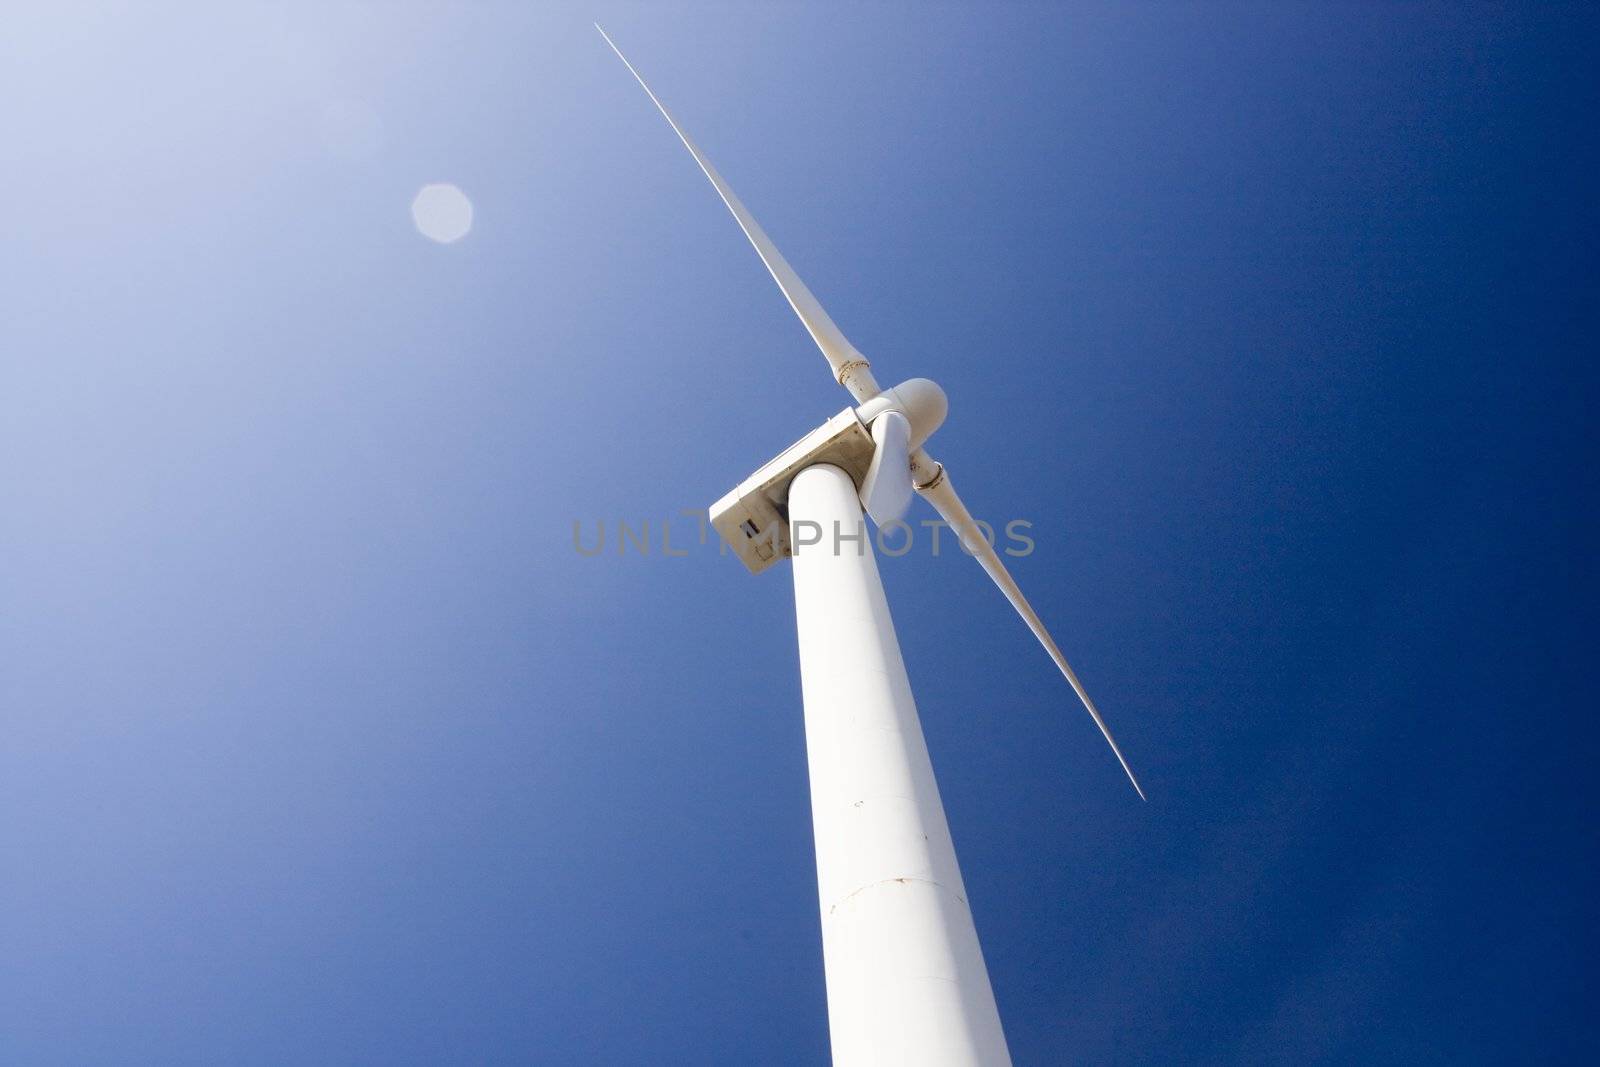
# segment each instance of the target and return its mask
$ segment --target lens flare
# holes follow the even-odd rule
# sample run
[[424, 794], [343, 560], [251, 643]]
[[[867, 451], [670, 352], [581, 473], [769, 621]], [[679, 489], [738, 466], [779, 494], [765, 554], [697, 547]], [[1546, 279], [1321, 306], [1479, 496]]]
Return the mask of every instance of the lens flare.
[[470, 231], [473, 221], [473, 207], [471, 201], [456, 185], [448, 183], [436, 183], [423, 186], [412, 203], [411, 210], [416, 227], [425, 236], [439, 243], [452, 243], [462, 238]]

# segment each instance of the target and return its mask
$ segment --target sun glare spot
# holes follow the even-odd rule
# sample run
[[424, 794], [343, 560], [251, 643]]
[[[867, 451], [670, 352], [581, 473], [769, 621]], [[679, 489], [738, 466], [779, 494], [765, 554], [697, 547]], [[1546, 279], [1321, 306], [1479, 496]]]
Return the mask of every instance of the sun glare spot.
[[470, 232], [473, 220], [473, 206], [467, 196], [453, 183], [436, 183], [423, 186], [410, 207], [417, 229], [425, 236], [439, 243], [453, 243]]

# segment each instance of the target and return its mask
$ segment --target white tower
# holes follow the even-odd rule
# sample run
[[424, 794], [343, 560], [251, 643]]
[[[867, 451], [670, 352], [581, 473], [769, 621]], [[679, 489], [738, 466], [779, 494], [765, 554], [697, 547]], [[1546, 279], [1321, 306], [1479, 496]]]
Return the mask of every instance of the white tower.
[[795, 550], [793, 567], [830, 1032], [837, 1067], [902, 1064], [929, 1067], [1010, 1063], [996, 1005], [854, 482], [841, 467], [822, 465], [805, 468], [789, 485], [790, 524], [814, 521], [823, 534], [818, 542]]

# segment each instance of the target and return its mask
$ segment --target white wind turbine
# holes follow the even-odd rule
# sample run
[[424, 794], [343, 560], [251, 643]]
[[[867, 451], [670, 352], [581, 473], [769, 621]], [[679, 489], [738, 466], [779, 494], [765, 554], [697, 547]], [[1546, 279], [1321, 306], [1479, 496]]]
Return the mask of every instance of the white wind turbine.
[[653, 101], [719, 194], [844, 387], [857, 402], [777, 456], [711, 508], [711, 522], [753, 573], [792, 556], [831, 1045], [835, 1066], [1010, 1064], [1010, 1058], [872, 549], [864, 533], [863, 508], [881, 528], [901, 519], [915, 490], [932, 504], [1022, 617], [1083, 703], [1140, 796], [1144, 794], [1094, 703], [955, 490], [945, 469], [922, 446], [947, 415], [946, 395], [932, 380], [916, 378], [886, 390], [879, 387], [864, 356], [853, 347], [723, 179], [611, 39], [595, 26]]

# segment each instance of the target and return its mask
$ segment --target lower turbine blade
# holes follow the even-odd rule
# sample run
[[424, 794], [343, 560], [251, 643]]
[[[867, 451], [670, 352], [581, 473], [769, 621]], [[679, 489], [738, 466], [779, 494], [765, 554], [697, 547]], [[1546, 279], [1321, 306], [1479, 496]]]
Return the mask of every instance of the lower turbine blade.
[[911, 478], [909, 453], [910, 423], [899, 411], [887, 411], [872, 421], [871, 430], [876, 446], [874, 454], [862, 484], [860, 495], [864, 507], [879, 527], [902, 518], [909, 506], [913, 490]]
[[1147, 798], [1097, 708], [1037, 615], [957, 494], [945, 469], [919, 451], [916, 459], [918, 468], [924, 470], [931, 465], [934, 470], [931, 480], [917, 487], [950, 526], [956, 531], [967, 551], [972, 553], [1044, 647], [1080, 699], [1112, 750], [1141, 799]]

